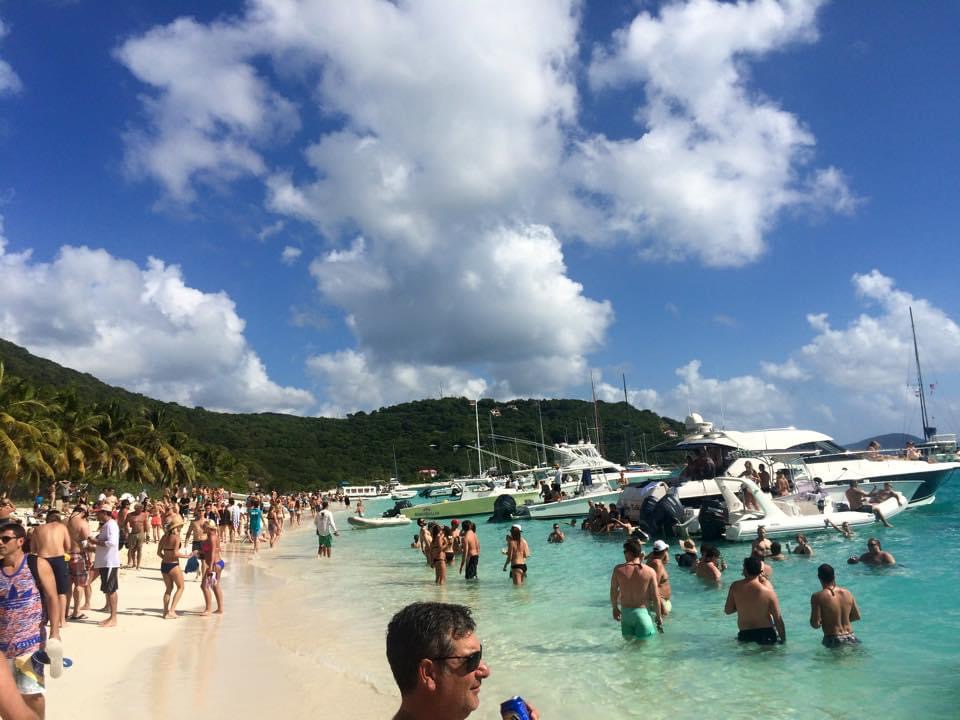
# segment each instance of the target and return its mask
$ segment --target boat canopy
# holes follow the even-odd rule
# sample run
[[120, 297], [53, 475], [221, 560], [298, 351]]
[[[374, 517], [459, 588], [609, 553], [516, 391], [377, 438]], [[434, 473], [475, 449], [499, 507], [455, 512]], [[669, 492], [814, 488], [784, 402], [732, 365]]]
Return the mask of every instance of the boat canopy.
[[761, 453], [774, 453], [778, 451], [803, 450], [813, 454], [823, 450], [833, 452], [842, 451], [841, 447], [834, 442], [830, 436], [811, 430], [799, 430], [793, 427], [753, 431], [716, 431], [701, 435], [692, 435], [685, 438], [677, 445], [677, 449], [695, 449], [700, 447], [717, 446], [732, 448]]

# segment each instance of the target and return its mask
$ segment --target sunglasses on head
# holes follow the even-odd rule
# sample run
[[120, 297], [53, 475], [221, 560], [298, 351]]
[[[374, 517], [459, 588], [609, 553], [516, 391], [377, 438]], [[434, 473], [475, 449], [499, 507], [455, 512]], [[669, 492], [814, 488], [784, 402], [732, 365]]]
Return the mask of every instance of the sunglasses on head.
[[458, 659], [465, 660], [461, 667], [466, 673], [474, 672], [479, 666], [482, 660], [482, 645], [481, 648], [470, 654], [462, 656], [447, 656], [431, 658], [436, 661], [443, 661], [453, 659]]

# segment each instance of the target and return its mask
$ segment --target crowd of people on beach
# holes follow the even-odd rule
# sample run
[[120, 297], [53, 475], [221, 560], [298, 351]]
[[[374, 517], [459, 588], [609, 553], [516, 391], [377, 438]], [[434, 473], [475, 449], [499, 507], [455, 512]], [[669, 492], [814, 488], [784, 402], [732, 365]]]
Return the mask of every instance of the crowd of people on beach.
[[[319, 518], [325, 510], [327, 500], [318, 493], [258, 493], [234, 497], [222, 488], [182, 487], [151, 498], [145, 489], [136, 498], [127, 494], [118, 498], [113, 488], [104, 488], [94, 499], [87, 488], [60, 482], [35, 499], [32, 513], [18, 513], [10, 498], [0, 497], [0, 651], [9, 662], [10, 673], [0, 672], [0, 683], [10, 683], [25, 704], [24, 718], [44, 717], [45, 674], [57, 678], [64, 666], [61, 632], [70, 622], [91, 622], [87, 612], [100, 612], [107, 616], [96, 624], [104, 629], [118, 625], [121, 569], [141, 571], [150, 545], [154, 545], [164, 586], [161, 618], [176, 619], [186, 585], [186, 576], [195, 573], [203, 601], [202, 617], [224, 613], [224, 598], [221, 580], [226, 564], [223, 554], [226, 549], [258, 552], [262, 544], [277, 547], [286, 528], [300, 526], [305, 512]], [[91, 604], [96, 579], [104, 598], [104, 607], [94, 611]], [[22, 717], [10, 706], [0, 704], [0, 718]]]

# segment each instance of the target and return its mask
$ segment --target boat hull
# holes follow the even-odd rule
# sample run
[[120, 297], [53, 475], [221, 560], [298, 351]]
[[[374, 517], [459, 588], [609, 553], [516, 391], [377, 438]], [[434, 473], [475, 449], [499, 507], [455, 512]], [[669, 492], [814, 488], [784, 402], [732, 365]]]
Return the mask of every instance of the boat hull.
[[540, 503], [528, 505], [525, 508], [531, 518], [541, 520], [548, 520], [586, 516], [589, 511], [588, 501], [607, 503], [616, 503], [622, 491], [618, 489], [586, 495], [550, 503]]
[[477, 515], [492, 514], [496, 500], [504, 494], [508, 494], [513, 497], [518, 506], [522, 505], [525, 501], [539, 497], [539, 490], [528, 490], [514, 493], [499, 493], [461, 500], [449, 501], [415, 506], [401, 510], [402, 515], [411, 519], [439, 519], [456, 518]]
[[353, 515], [347, 518], [348, 523], [355, 528], [364, 529], [370, 529], [395, 526], [407, 525], [411, 523], [410, 518], [398, 516], [387, 518], [368, 518]]

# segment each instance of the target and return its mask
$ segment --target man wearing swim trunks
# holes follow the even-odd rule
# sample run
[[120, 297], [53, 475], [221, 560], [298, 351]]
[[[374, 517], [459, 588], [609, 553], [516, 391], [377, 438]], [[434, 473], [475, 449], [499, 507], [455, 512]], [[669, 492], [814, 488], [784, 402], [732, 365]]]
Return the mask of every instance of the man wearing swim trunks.
[[[656, 570], [643, 564], [644, 555], [641, 543], [636, 540], [629, 540], [623, 544], [625, 562], [616, 566], [612, 573], [610, 587], [610, 597], [613, 619], [621, 623], [621, 632], [624, 639], [644, 639], [654, 635], [657, 630], [663, 633], [661, 601], [658, 589]], [[651, 612], [656, 619], [656, 630], [651, 616]]]
[[316, 532], [318, 537], [318, 557], [331, 557], [332, 549], [332, 535], [339, 535], [334, 520], [332, 512], [327, 509], [329, 504], [326, 500], [322, 502], [322, 508], [315, 519]]
[[828, 564], [820, 564], [817, 574], [823, 589], [811, 595], [811, 611], [810, 624], [812, 628], [823, 628], [823, 645], [830, 648], [860, 644], [859, 639], [853, 634], [852, 623], [861, 619], [859, 608], [853, 595], [849, 590], [836, 585], [834, 568]]
[[730, 585], [724, 610], [726, 614], [738, 613], [738, 642], [755, 642], [762, 645], [784, 643], [786, 639], [785, 628], [777, 596], [770, 583], [762, 578], [762, 562], [755, 554], [743, 560], [743, 569], [744, 579], [736, 581]]
[[146, 541], [149, 521], [149, 516], [139, 503], [134, 505], [133, 513], [128, 514], [125, 521], [128, 528], [127, 540], [128, 556], [127, 566], [140, 569], [143, 545]]
[[58, 511], [52, 510], [47, 513], [45, 523], [34, 528], [30, 536], [31, 554], [46, 559], [54, 575], [58, 605], [47, 609], [50, 614], [58, 613], [62, 624], [66, 619], [66, 611], [70, 590], [70, 578], [67, 560], [70, 556], [71, 548], [70, 534]]
[[117, 623], [117, 600], [119, 565], [119, 529], [116, 522], [111, 515], [111, 507], [103, 504], [97, 511], [97, 517], [100, 527], [97, 535], [89, 541], [95, 548], [95, 558], [93, 566], [99, 573], [101, 584], [101, 590], [106, 596], [106, 605], [104, 609], [110, 613], [109, 617], [99, 623], [99, 627], [114, 627]]
[[475, 529], [475, 524], [468, 520], [463, 522], [463, 532], [462, 536], [463, 544], [463, 553], [459, 572], [464, 573], [464, 568], [466, 567], [465, 579], [469, 580], [473, 579], [477, 579], [477, 571], [480, 548], [479, 541]]
[[[88, 518], [89, 513], [85, 505], [78, 504], [73, 510], [67, 523], [67, 527], [71, 538], [69, 567], [70, 571], [71, 591], [73, 602], [73, 612], [69, 614], [69, 619], [78, 620], [87, 618], [81, 611], [90, 609], [90, 602], [92, 591], [90, 586], [89, 571], [91, 565], [87, 552], [88, 540], [91, 535]], [[80, 602], [82, 592], [84, 600], [83, 606]]]

